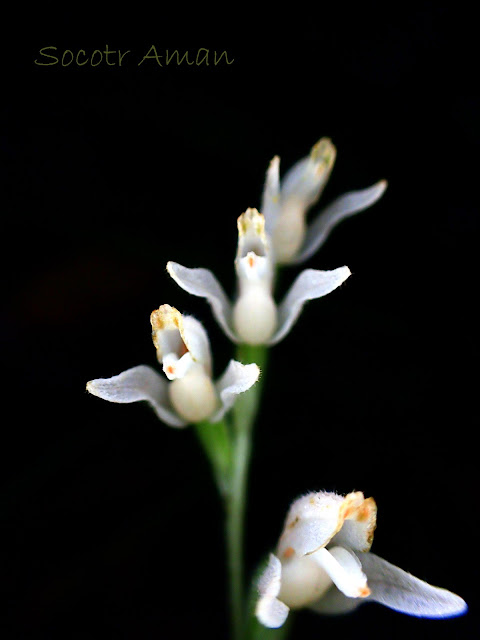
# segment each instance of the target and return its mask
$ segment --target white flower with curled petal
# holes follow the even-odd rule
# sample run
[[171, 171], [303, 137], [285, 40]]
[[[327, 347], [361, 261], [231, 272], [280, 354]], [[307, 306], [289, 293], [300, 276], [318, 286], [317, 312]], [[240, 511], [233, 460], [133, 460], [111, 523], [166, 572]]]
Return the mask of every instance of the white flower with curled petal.
[[330, 271], [307, 269], [298, 276], [278, 307], [273, 298], [274, 265], [271, 254], [269, 238], [265, 232], [265, 217], [255, 209], [250, 208], [238, 218], [239, 239], [235, 266], [237, 274], [238, 291], [235, 303], [231, 304], [219, 282], [210, 270], [202, 268], [188, 268], [171, 261], [167, 264], [167, 269], [172, 278], [185, 290], [191, 294], [205, 298], [209, 303], [216, 319], [228, 337], [236, 343], [260, 344], [275, 345], [288, 333], [298, 317], [306, 301], [319, 298], [331, 292], [343, 283], [350, 275], [350, 270], [346, 266]]
[[342, 220], [373, 205], [383, 194], [388, 183], [383, 180], [366, 189], [345, 194], [338, 198], [320, 212], [314, 220], [307, 226], [306, 219], [307, 211], [318, 201], [332, 170], [336, 156], [336, 149], [328, 138], [322, 138], [311, 150], [310, 155], [302, 159], [289, 169], [281, 181], [279, 175], [279, 157], [275, 156], [271, 162], [266, 177], [261, 208], [266, 220], [266, 231], [271, 237], [276, 262], [283, 264], [293, 264], [302, 262], [311, 256], [323, 243], [334, 226]]
[[173, 427], [181, 427], [208, 419], [212, 422], [218, 422], [233, 405], [237, 395], [246, 391], [258, 380], [260, 371], [256, 364], [244, 365], [232, 359], [224, 373], [215, 384], [212, 379], [212, 365], [208, 335], [199, 321], [192, 317], [180, 314], [176, 309], [168, 305], [164, 305], [151, 313], [151, 320], [153, 341], [157, 351], [157, 357], [169, 382], [152, 368], [145, 365], [136, 366], [110, 378], [93, 380], [87, 383], [87, 390], [94, 395], [111, 402], [128, 403], [144, 400], [148, 402], [162, 421]]
[[255, 612], [258, 619], [265, 627], [276, 628], [282, 626], [290, 610], [307, 607], [320, 613], [335, 614], [351, 611], [363, 602], [374, 601], [400, 612], [419, 617], [444, 618], [463, 614], [468, 607], [462, 598], [444, 589], [432, 586], [369, 552], [376, 523], [376, 505], [372, 498], [365, 499], [361, 492], [350, 493], [345, 497], [330, 492], [319, 492], [305, 495], [294, 502], [289, 510], [276, 554], [271, 554], [268, 564], [257, 584], [259, 595]]

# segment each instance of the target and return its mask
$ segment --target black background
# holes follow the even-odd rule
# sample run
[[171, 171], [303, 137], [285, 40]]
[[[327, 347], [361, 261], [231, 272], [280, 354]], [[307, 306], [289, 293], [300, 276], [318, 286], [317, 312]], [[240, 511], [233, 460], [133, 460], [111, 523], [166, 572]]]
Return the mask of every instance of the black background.
[[[459, 5], [419, 2], [413, 8], [376, 6], [293, 6], [265, 15], [244, 5], [215, 11], [200, 7], [114, 8], [100, 21], [98, 8], [29, 13], [4, 22], [3, 99], [1, 104], [3, 305], [1, 331], [5, 375], [0, 455], [0, 582], [3, 638], [54, 639], [228, 637], [221, 510], [206, 463], [191, 430], [176, 431], [161, 424], [144, 404], [113, 405], [86, 395], [86, 380], [113, 375], [139, 363], [156, 365], [149, 320], [151, 310], [166, 302], [200, 319], [210, 333], [217, 375], [222, 372], [233, 352], [204, 302], [181, 291], [164, 271], [167, 260], [213, 269], [228, 291], [233, 291], [237, 216], [249, 206], [259, 206], [265, 170], [276, 153], [284, 171], [323, 136], [330, 136], [338, 149], [337, 163], [321, 202], [386, 178], [390, 187], [378, 205], [340, 225], [305, 266], [329, 270], [347, 263], [354, 275], [329, 297], [309, 304], [289, 336], [272, 350], [264, 400], [257, 425], [251, 472], [247, 543], [248, 573], [276, 543], [289, 503], [309, 490], [361, 491], [376, 498], [380, 514], [373, 551], [418, 576], [462, 595], [471, 607], [466, 617], [444, 621], [422, 621], [370, 604], [349, 617], [328, 619], [303, 611], [295, 620], [294, 637], [471, 638], [478, 632], [478, 602], [475, 404], [477, 366], [475, 305], [477, 296], [479, 102], [474, 21]], [[39, 48], [102, 50], [131, 50], [124, 66], [37, 66]], [[137, 65], [153, 44], [159, 49], [227, 51], [231, 65], [159, 67], [153, 60]], [[286, 269], [281, 286], [287, 287], [299, 269]]]

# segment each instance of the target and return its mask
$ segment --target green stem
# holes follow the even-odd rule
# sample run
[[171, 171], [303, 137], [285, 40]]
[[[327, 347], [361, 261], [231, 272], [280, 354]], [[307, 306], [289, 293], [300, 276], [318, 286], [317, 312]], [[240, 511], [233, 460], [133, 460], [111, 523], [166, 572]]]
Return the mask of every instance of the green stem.
[[251, 451], [252, 439], [251, 435], [259, 404], [264, 377], [263, 372], [267, 359], [267, 349], [263, 347], [254, 347], [242, 344], [237, 350], [237, 360], [246, 363], [256, 362], [262, 371], [260, 381], [251, 389], [239, 397], [233, 409], [233, 454], [230, 489], [226, 503], [226, 528], [228, 567], [229, 571], [232, 633], [233, 640], [240, 640], [244, 638], [245, 599], [244, 584], [244, 527], [248, 469]]
[[245, 603], [244, 574], [244, 527], [248, 471], [252, 442], [252, 432], [259, 405], [268, 353], [267, 348], [263, 346], [257, 347], [246, 345], [240, 345], [237, 352], [237, 360], [246, 364], [255, 362], [261, 368], [261, 377], [255, 386], [238, 397], [233, 409], [233, 429], [224, 421], [214, 424], [205, 421], [195, 425], [196, 433], [212, 467], [216, 483], [225, 505], [226, 517], [226, 536], [227, 558], [230, 587], [230, 597], [232, 640], [244, 640], [248, 619]]
[[246, 477], [251, 446], [250, 435], [247, 431], [235, 432], [234, 439], [234, 456], [231, 483], [231, 490], [226, 505], [226, 528], [228, 568], [230, 581], [230, 597], [232, 632], [232, 640], [239, 640], [243, 638], [244, 596], [243, 573], [243, 526], [245, 510]]
[[195, 431], [210, 462], [218, 489], [221, 496], [225, 498], [229, 490], [233, 451], [226, 422], [224, 420], [217, 423], [211, 423], [206, 421], [195, 424]]

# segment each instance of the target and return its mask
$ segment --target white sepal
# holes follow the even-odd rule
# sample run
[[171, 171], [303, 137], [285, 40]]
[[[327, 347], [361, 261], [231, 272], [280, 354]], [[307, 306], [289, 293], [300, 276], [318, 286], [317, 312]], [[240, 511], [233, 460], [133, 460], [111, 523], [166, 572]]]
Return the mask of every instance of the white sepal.
[[347, 495], [344, 503], [342, 507], [342, 516], [344, 520], [341, 528], [331, 540], [331, 544], [347, 547], [355, 551], [365, 552], [370, 550], [376, 525], [377, 508], [374, 500], [372, 497], [365, 499], [361, 492], [354, 492]]
[[309, 493], [295, 500], [290, 507], [285, 521], [283, 531], [278, 544], [278, 554], [281, 558], [291, 556], [291, 549], [299, 556], [309, 554], [328, 544], [341, 527], [343, 520], [341, 514], [342, 506], [345, 501], [344, 497], [335, 493], [322, 491]]
[[179, 286], [189, 293], [193, 295], [205, 298], [210, 305], [214, 316], [226, 335], [234, 342], [239, 342], [232, 328], [231, 323], [232, 309], [231, 304], [217, 279], [210, 270], [202, 268], [188, 268], [174, 262], [169, 261], [167, 265], [167, 271]]
[[235, 360], [230, 360], [226, 370], [216, 384], [216, 388], [221, 403], [221, 407], [210, 419], [211, 422], [217, 422], [221, 420], [225, 414], [233, 405], [238, 395], [248, 390], [258, 381], [260, 374], [260, 368], [255, 364], [249, 364], [245, 365]]
[[183, 323], [183, 331], [181, 327], [181, 334], [192, 358], [195, 363], [201, 364], [208, 375], [212, 375], [212, 361], [209, 338], [207, 332], [199, 320], [193, 317], [186, 315], [182, 315]]
[[373, 498], [365, 499], [362, 492], [352, 492], [345, 496], [330, 492], [321, 491], [308, 493], [293, 502], [288, 512], [278, 546], [278, 554], [280, 558], [288, 557], [292, 549], [299, 556], [309, 554], [331, 543], [337, 546], [346, 546], [355, 550], [367, 551], [371, 545], [376, 524], [376, 506]]
[[280, 560], [271, 552], [269, 555], [269, 560], [268, 564], [259, 578], [257, 586], [259, 594], [262, 596], [275, 597], [279, 594], [281, 586], [281, 577], [282, 569]]
[[256, 605], [255, 614], [258, 620], [265, 626], [269, 628], [277, 628], [283, 625], [289, 613], [289, 608], [284, 603], [277, 599], [281, 586], [281, 577], [282, 569], [280, 561], [274, 554], [270, 554], [269, 562], [258, 582], [259, 598]]
[[331, 292], [342, 284], [351, 274], [350, 269], [345, 266], [331, 271], [324, 271], [309, 269], [303, 271], [296, 279], [278, 308], [278, 326], [277, 330], [273, 336], [267, 343], [273, 345], [281, 341], [290, 330], [297, 319], [306, 301], [322, 297]]
[[105, 379], [95, 379], [87, 383], [87, 391], [98, 397], [111, 402], [120, 403], [130, 403], [138, 401], [147, 401], [154, 409], [160, 420], [173, 427], [184, 427], [187, 423], [176, 415], [171, 405], [168, 394], [168, 382], [151, 367], [144, 365], [140, 365], [127, 370], [115, 376]]
[[359, 554], [359, 559], [366, 574], [371, 591], [370, 599], [400, 612], [419, 617], [434, 618], [445, 618], [460, 615], [467, 611], [467, 605], [461, 597], [445, 589], [433, 586], [419, 579], [370, 552]]
[[326, 240], [332, 229], [342, 220], [371, 206], [382, 196], [387, 186], [387, 181], [382, 180], [371, 187], [363, 190], [352, 192], [342, 195], [321, 211], [315, 219], [308, 225], [304, 241], [297, 255], [291, 259], [291, 264], [298, 264], [303, 262], [313, 255], [323, 244]]

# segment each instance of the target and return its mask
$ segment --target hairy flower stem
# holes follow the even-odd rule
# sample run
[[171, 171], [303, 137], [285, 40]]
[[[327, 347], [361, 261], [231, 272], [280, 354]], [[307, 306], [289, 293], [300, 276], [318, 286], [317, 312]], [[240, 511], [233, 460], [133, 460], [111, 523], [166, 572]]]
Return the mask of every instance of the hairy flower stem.
[[240, 640], [244, 638], [246, 610], [245, 603], [244, 572], [244, 528], [248, 469], [250, 458], [252, 439], [252, 432], [258, 408], [264, 379], [264, 370], [267, 360], [268, 348], [261, 346], [255, 347], [247, 345], [240, 345], [237, 352], [237, 359], [241, 362], [248, 363], [253, 362], [257, 363], [262, 372], [260, 380], [254, 387], [239, 397], [233, 409], [232, 462], [229, 490], [225, 503], [226, 509], [226, 530], [228, 566], [230, 585], [230, 596], [232, 635], [232, 640]]

